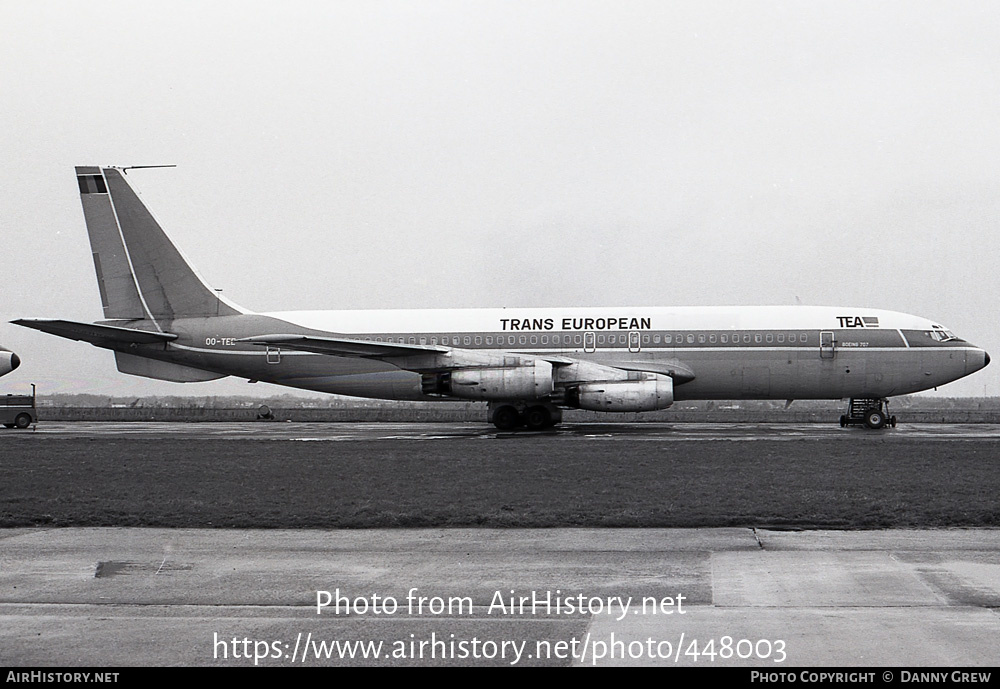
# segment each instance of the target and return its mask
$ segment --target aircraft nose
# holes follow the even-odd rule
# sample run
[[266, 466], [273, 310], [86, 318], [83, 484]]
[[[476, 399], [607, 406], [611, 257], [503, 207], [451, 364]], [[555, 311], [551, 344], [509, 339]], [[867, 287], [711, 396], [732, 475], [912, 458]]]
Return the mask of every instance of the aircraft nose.
[[11, 356], [10, 363], [12, 371], [18, 368], [21, 362], [17, 354], [12, 352]]
[[990, 362], [990, 355], [984, 350], [980, 349], [976, 349], [969, 353], [966, 362], [966, 374], [972, 373], [986, 367]]

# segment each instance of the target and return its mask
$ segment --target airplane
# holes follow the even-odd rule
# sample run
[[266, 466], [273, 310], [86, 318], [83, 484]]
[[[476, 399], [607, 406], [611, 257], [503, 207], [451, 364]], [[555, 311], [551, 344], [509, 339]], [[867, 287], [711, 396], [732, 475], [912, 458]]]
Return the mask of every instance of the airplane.
[[0, 346], [0, 377], [18, 368], [21, 362], [17, 354]]
[[121, 373], [177, 382], [207, 381], [232, 376], [326, 393], [392, 400], [474, 400], [487, 402], [488, 420], [501, 430], [550, 428], [561, 421], [564, 408], [610, 412], [640, 412], [666, 409], [679, 400], [756, 399], [849, 399], [841, 426], [861, 424], [873, 429], [896, 425], [888, 410], [888, 398], [938, 387], [986, 367], [990, 355], [937, 323], [918, 316], [867, 307], [790, 306], [647, 307], [298, 311], [257, 313], [242, 308], [208, 286], [164, 232], [126, 177], [127, 167], [80, 166], [76, 173], [105, 320], [89, 323], [57, 319], [20, 319], [11, 322], [113, 351]]

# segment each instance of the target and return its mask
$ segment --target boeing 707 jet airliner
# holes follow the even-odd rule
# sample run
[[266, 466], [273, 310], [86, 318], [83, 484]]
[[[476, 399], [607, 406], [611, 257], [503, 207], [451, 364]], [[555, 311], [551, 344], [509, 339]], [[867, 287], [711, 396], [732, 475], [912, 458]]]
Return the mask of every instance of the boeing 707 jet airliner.
[[476, 400], [488, 402], [489, 420], [500, 429], [550, 427], [560, 422], [563, 408], [613, 412], [641, 412], [668, 408], [676, 400], [753, 399], [850, 399], [842, 424], [861, 422], [873, 429], [895, 424], [887, 412], [886, 398], [933, 388], [978, 371], [989, 363], [989, 355], [932, 320], [896, 312], [862, 307], [777, 306], [761, 307], [645, 307], [249, 312], [213, 291], [181, 255], [128, 182], [122, 167], [76, 167], [76, 172], [105, 319], [96, 323], [26, 318], [12, 322], [114, 351], [119, 372], [177, 382], [204, 381], [233, 376], [328, 393], [394, 400]]

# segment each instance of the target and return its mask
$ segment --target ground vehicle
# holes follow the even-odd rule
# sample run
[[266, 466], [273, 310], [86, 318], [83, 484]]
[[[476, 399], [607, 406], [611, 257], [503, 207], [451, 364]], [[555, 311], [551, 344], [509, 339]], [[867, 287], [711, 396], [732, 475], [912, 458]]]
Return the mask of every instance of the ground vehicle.
[[32, 384], [32, 395], [17, 395], [9, 394], [0, 396], [0, 422], [7, 428], [15, 428], [24, 429], [29, 427], [32, 423], [37, 422], [36, 391]]

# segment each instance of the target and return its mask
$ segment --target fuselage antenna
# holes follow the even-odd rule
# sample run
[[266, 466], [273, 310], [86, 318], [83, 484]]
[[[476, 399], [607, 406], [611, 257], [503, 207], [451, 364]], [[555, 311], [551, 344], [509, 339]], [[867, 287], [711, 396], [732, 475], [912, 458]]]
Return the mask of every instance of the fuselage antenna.
[[131, 169], [138, 169], [161, 168], [173, 168], [178, 166], [175, 164], [171, 164], [167, 165], [147, 165], [129, 166], [118, 168], [124, 173], [122, 174], [127, 174], [127, 171]]

